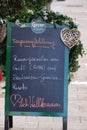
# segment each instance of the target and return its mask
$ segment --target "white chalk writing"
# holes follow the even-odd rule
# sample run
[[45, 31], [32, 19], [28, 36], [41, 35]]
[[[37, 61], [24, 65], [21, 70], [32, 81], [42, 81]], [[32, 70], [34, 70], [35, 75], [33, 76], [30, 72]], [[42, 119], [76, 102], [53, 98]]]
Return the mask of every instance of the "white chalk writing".
[[14, 82], [13, 84], [12, 82], [12, 88], [15, 90], [27, 90], [29, 88], [27, 87], [26, 87], [24, 83], [20, 84], [20, 85]]

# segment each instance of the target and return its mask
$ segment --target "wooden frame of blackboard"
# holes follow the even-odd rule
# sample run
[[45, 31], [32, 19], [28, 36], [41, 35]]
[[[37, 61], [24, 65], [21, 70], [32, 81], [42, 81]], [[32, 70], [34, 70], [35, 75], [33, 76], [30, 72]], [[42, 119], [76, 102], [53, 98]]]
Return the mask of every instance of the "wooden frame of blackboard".
[[[10, 49], [11, 43], [11, 28], [15, 26], [18, 26], [13, 23], [8, 23], [7, 32], [7, 60], [6, 64], [7, 62], [6, 68], [7, 72], [6, 77], [6, 89], [5, 104], [5, 115], [8, 116], [18, 115], [19, 116], [47, 116], [62, 117], [67, 117], [67, 115], [68, 107], [67, 109], [68, 104], [67, 106], [68, 102], [68, 64], [69, 54], [69, 50], [66, 46], [65, 49], [65, 54], [64, 69], [64, 112], [62, 113], [50, 113], [46, 112], [48, 113], [44, 112], [17, 112], [13, 111], [15, 112], [10, 112], [9, 109], [9, 96], [10, 92], [9, 94], [10, 86], [10, 64], [11, 60], [10, 62], [11, 53], [10, 55], [11, 47]], [[47, 24], [47, 28], [53, 28], [53, 25], [51, 24]], [[32, 26], [28, 23], [24, 24], [27, 26], [25, 27], [29, 27]]]

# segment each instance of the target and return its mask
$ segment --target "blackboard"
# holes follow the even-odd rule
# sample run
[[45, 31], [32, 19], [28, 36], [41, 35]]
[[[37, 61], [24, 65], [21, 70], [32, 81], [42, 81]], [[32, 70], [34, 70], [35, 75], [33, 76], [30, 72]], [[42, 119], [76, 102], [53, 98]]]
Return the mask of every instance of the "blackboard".
[[69, 53], [68, 49], [62, 42], [60, 36], [60, 32], [63, 27], [64, 29], [64, 26], [59, 26], [55, 29], [51, 24], [48, 24], [46, 30], [42, 33], [38, 34], [34, 33], [31, 29], [30, 25], [29, 23], [27, 27], [23, 28], [17, 26], [13, 23], [8, 23], [8, 27], [7, 46], [7, 75], [6, 86], [5, 111], [6, 115], [30, 115], [43, 116], [66, 116], [67, 114], [67, 109], [68, 87], [68, 53]]

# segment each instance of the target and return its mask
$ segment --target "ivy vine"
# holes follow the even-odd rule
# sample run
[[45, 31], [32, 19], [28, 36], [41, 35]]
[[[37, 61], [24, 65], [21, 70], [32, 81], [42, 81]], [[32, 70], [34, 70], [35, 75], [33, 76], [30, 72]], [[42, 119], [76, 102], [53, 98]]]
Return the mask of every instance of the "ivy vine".
[[[58, 12], [56, 13], [52, 11], [49, 11], [43, 8], [48, 2], [51, 2], [51, 0], [21, 0], [12, 0], [14, 1], [10, 0], [6, 1], [1, 0], [0, 7], [0, 12], [1, 20], [5, 21], [6, 24], [8, 21], [15, 22], [17, 20], [18, 20], [22, 23], [29, 22], [31, 22], [32, 19], [36, 17], [40, 16], [48, 23], [52, 23], [55, 28], [57, 24], [60, 25], [65, 25], [69, 27], [70, 28], [78, 28], [77, 24], [73, 21], [73, 19], [65, 15], [61, 14]], [[83, 43], [79, 40], [77, 44], [71, 50], [70, 48], [69, 59], [69, 83], [72, 79], [72, 77], [75, 72], [78, 71], [79, 67], [80, 67], [79, 62], [79, 56], [83, 57], [84, 53]], [[5, 41], [2, 43], [0, 43], [0, 66], [2, 66], [4, 74], [5, 74], [6, 69], [5, 71], [6, 58], [5, 60], [6, 54], [6, 38]]]

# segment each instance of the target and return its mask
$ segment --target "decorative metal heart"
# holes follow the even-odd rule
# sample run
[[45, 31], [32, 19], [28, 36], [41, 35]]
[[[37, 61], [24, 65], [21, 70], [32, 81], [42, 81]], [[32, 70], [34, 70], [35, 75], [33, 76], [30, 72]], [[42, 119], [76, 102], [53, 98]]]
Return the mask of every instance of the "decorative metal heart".
[[73, 29], [65, 28], [61, 30], [61, 34], [59, 35], [61, 35], [61, 39], [66, 46], [71, 49], [73, 47], [77, 44], [80, 38], [80, 33], [77, 29]]

